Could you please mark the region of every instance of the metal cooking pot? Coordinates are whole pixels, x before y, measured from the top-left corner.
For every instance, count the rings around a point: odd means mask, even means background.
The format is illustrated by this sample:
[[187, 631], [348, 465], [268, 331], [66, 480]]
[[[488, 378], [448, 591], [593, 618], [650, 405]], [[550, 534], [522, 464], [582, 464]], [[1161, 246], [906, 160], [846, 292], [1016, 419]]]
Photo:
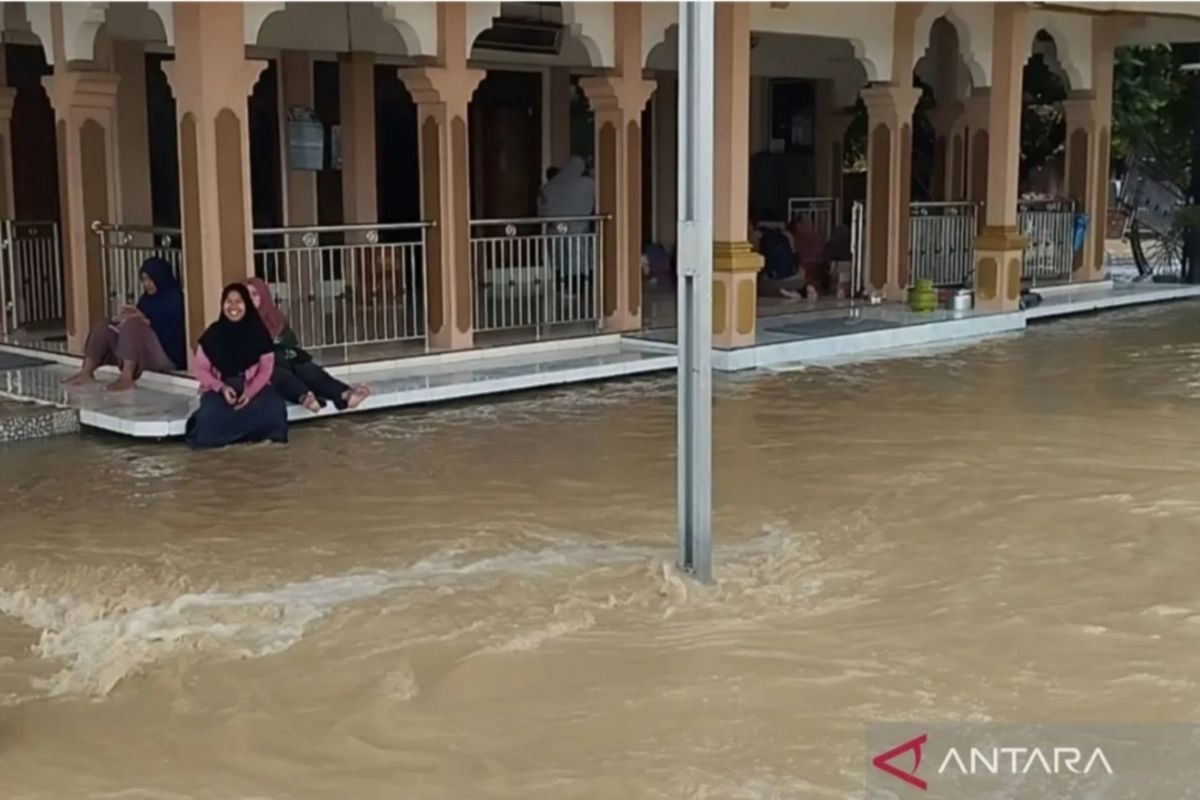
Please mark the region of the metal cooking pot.
[[965, 311], [973, 309], [973, 291], [968, 289], [960, 289], [952, 294], [949, 301], [949, 306], [952, 311]]

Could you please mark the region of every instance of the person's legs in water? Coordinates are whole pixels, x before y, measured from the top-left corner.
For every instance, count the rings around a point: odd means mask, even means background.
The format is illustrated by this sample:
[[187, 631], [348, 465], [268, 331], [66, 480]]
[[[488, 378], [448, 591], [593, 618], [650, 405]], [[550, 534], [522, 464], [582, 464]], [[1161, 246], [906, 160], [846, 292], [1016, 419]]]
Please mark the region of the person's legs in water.
[[70, 385], [79, 385], [95, 382], [94, 372], [101, 366], [117, 363], [116, 351], [118, 334], [111, 321], [106, 320], [96, 324], [89, 333], [85, 341], [84, 360], [79, 372], [65, 379], [63, 383]]
[[285, 401], [302, 406], [314, 413], [318, 413], [322, 407], [321, 402], [300, 377], [286, 366], [277, 363], [272, 378], [272, 384], [277, 392]]
[[121, 391], [131, 389], [144, 370], [169, 371], [177, 368], [166, 354], [152, 328], [142, 317], [133, 316], [121, 323], [117, 331], [117, 341], [114, 349], [116, 358], [120, 362], [121, 373], [117, 380], [105, 387], [110, 391]]
[[298, 377], [321, 399], [332, 401], [337, 409], [355, 408], [371, 395], [371, 389], [362, 383], [352, 387], [336, 379], [315, 362], [309, 361], [302, 364], [297, 364], [293, 367]]

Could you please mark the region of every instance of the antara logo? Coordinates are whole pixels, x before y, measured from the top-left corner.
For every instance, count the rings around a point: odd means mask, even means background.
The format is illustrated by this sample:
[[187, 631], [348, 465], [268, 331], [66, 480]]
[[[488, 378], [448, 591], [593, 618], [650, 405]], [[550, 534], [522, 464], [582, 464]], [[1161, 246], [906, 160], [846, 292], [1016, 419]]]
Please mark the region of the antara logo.
[[[1096, 747], [1087, 755], [1078, 747], [1012, 747], [970, 748], [960, 752], [959, 748], [951, 746], [936, 771], [938, 775], [953, 773], [964, 775], [1025, 775], [1032, 773], [1051, 775], [1067, 774], [1084, 775], [1102, 771], [1112, 776], [1113, 769], [1102, 748]], [[872, 763], [874, 767], [918, 789], [927, 790], [929, 784], [917, 775], [923, 756], [923, 747], [928, 743], [928, 735], [923, 734], [874, 757]], [[897, 765], [897, 761], [908, 761], [900, 757], [912, 752], [912, 767], [906, 770]]]
[[[922, 747], [927, 743], [928, 735], [923, 734], [875, 757], [872, 762], [875, 767], [886, 773], [922, 790], [927, 790], [927, 782], [915, 775], [922, 761]], [[904, 771], [893, 765], [891, 761], [901, 755], [910, 751], [913, 753], [913, 765], [910, 771]]]

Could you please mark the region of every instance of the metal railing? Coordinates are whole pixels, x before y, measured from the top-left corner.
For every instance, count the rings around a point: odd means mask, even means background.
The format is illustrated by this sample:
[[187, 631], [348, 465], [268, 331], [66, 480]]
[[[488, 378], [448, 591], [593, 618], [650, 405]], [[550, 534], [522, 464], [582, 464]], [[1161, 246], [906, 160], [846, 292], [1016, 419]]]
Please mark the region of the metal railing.
[[475, 293], [473, 315], [474, 329], [479, 332], [531, 328], [539, 340], [545, 327], [573, 323], [590, 323], [598, 327], [601, 322], [600, 304], [603, 227], [607, 218], [600, 216], [496, 219], [470, 221], [470, 246], [472, 277]]
[[255, 272], [270, 285], [277, 303], [305, 347], [316, 348], [425, 339], [427, 334], [426, 269], [426, 235], [430, 222], [305, 226], [258, 229], [253, 232]]
[[976, 204], [969, 202], [912, 202], [910, 206], [909, 224], [910, 228], [909, 254], [911, 266], [909, 282], [910, 287], [919, 279], [931, 279], [936, 286], [961, 286], [969, 282], [974, 269], [974, 241], [976, 237]]
[[56, 222], [22, 222], [2, 220], [0, 226], [0, 332], [7, 333], [26, 325], [63, 320], [65, 316], [64, 285], [59, 228]]
[[111, 224], [94, 221], [90, 227], [100, 240], [102, 280], [109, 314], [116, 315], [122, 306], [135, 305], [142, 292], [140, 270], [145, 260], [155, 257], [161, 258], [171, 264], [181, 285], [185, 286], [185, 281], [181, 232], [175, 228], [135, 225]]
[[1028, 239], [1024, 254], [1023, 278], [1036, 284], [1068, 282], [1071, 278], [1074, 257], [1075, 223], [1075, 207], [1072, 200], [1027, 200], [1018, 202], [1018, 226], [1020, 233]]
[[815, 230], [827, 239], [831, 237], [834, 229], [840, 221], [838, 198], [830, 197], [792, 197], [787, 200], [787, 224], [798, 218], [806, 219]]
[[851, 213], [851, 246], [852, 260], [851, 297], [858, 297], [865, 290], [865, 260], [866, 256], [865, 221], [866, 217], [865, 204], [861, 201], [855, 201], [852, 206]]

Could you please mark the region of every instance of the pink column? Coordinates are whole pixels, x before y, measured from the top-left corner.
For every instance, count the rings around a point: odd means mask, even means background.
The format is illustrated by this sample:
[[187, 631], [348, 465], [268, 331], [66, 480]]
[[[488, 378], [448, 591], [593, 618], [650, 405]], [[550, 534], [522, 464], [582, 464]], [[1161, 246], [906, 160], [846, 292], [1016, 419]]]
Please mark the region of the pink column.
[[119, 79], [117, 95], [117, 120], [118, 186], [120, 198], [120, 221], [129, 224], [148, 225], [153, 223], [150, 168], [149, 137], [147, 126], [147, 108], [145, 58], [145, 46], [140, 42], [116, 40], [112, 42], [112, 69]]
[[[13, 193], [12, 150], [11, 125], [16, 90], [7, 86], [0, 86], [0, 218], [13, 219], [15, 212], [15, 201]], [[0, 50], [0, 58], [2, 58], [2, 50]]]
[[290, 169], [287, 150], [286, 122], [288, 109], [294, 106], [312, 109], [314, 104], [313, 83], [313, 62], [310, 52], [288, 50], [282, 52], [279, 60], [282, 90], [281, 95], [281, 118], [284, 128], [281, 138], [281, 149], [285, 179], [285, 218], [288, 225], [300, 226], [318, 224], [317, 194], [317, 175], [316, 171]]
[[933, 185], [935, 199], [947, 201], [959, 199], [957, 187], [961, 186], [962, 164], [964, 154], [962, 138], [956, 138], [956, 134], [960, 132], [964, 113], [963, 105], [955, 101], [939, 101], [931, 116], [936, 138], [935, 143]]
[[117, 80], [111, 73], [68, 71], [62, 60], [56, 60], [55, 72], [43, 80], [55, 110], [59, 159], [59, 195], [66, 320], [68, 349], [80, 354], [89, 328], [106, 314], [106, 301], [100, 267], [99, 239], [90, 230], [91, 222], [113, 222], [117, 213], [115, 123]]
[[175, 96], [179, 129], [179, 155], [185, 292], [187, 296], [189, 337], [194, 340], [219, 313], [222, 287], [229, 282], [243, 280], [253, 274], [251, 205], [248, 140], [248, 97], [266, 62], [245, 59], [243, 7], [241, 3], [206, 3], [186, 2], [174, 4], [175, 60], [163, 65]]
[[342, 171], [344, 220], [347, 224], [377, 222], [376, 132], [374, 86], [374, 56], [369, 53], [351, 53], [343, 55], [339, 62], [341, 125]]
[[641, 328], [642, 303], [641, 254], [641, 171], [641, 115], [654, 89], [654, 82], [642, 79], [641, 26], [641, 3], [632, 2], [613, 5], [616, 52], [616, 66], [610, 74], [582, 79], [580, 83], [594, 111], [596, 135], [595, 173], [597, 192], [597, 213], [610, 217], [603, 224], [603, 248], [600, 278], [602, 312], [606, 330], [629, 331]]
[[1089, 163], [1093, 176], [1089, 186], [1089, 196], [1085, 211], [1091, 218], [1087, 244], [1084, 250], [1084, 260], [1077, 275], [1079, 280], [1099, 280], [1105, 273], [1105, 242], [1107, 226], [1114, 70], [1114, 54], [1118, 34], [1122, 27], [1134, 24], [1127, 18], [1093, 17], [1092, 57], [1093, 85], [1095, 104], [1093, 115], [1096, 142]]
[[967, 128], [966, 135], [966, 199], [977, 204], [981, 226], [987, 197], [989, 148], [990, 137], [989, 133], [991, 92], [990, 87], [982, 87], [974, 90], [966, 102], [965, 115]]
[[757, 277], [764, 261], [748, 242], [750, 101], [750, 5], [720, 1], [716, 7], [715, 21], [714, 154], [713, 215], [713, 345], [721, 349], [752, 345], [755, 340], [757, 320]]
[[468, 133], [468, 105], [485, 72], [467, 68], [466, 8], [464, 3], [438, 3], [439, 65], [398, 70], [400, 76], [418, 105], [422, 217], [435, 225], [427, 233], [425, 253], [429, 343], [433, 349], [469, 349], [473, 343], [473, 285], [469, 237], [470, 197]]
[[911, 189], [912, 116], [921, 91], [910, 86], [880, 85], [863, 90], [861, 94], [868, 111], [868, 178], [866, 208], [866, 285], [869, 291], [880, 293], [888, 300], [903, 300], [909, 280], [909, 209]]
[[993, 311], [1015, 311], [1019, 305], [1025, 239], [1017, 229], [1017, 215], [1023, 70], [1029, 45], [1025, 35], [1028, 10], [1025, 6], [1013, 4], [996, 4], [993, 31], [993, 83], [989, 97], [986, 205], [983, 230], [975, 244], [975, 301], [977, 309]]

